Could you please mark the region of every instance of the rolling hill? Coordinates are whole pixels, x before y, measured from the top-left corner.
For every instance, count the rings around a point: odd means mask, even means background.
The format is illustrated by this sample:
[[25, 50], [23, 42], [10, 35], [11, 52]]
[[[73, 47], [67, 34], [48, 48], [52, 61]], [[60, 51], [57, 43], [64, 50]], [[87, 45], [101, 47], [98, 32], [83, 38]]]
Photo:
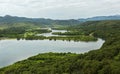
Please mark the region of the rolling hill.
[[82, 22], [89, 21], [96, 21], [109, 20], [120, 20], [120, 15], [114, 15], [112, 16], [97, 16], [89, 18], [83, 19], [85, 18], [77, 19]]
[[120, 21], [118, 20], [114, 20], [116, 21], [91, 21], [80, 24], [82, 25], [78, 25], [70, 28], [74, 29], [78, 29], [77, 30], [81, 29], [86, 32], [91, 33], [93, 33], [94, 36], [97, 37], [101, 38], [105, 40], [105, 42], [101, 48], [97, 50], [93, 50], [87, 53], [83, 54], [62, 53], [48, 53], [40, 54], [36, 56], [34, 56], [22, 61], [20, 61], [14, 64], [7, 67], [1, 68], [0, 71], [1, 74], [120, 74]]

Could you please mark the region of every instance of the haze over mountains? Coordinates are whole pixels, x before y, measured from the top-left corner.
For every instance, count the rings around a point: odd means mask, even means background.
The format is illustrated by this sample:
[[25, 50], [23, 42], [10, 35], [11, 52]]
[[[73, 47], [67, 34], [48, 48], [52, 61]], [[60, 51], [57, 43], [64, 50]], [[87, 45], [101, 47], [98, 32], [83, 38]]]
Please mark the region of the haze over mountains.
[[84, 18], [79, 19], [79, 21], [95, 21], [108, 20], [120, 20], [120, 15], [113, 15], [111, 16], [98, 16], [90, 18], [82, 19]]
[[4, 16], [1, 16], [0, 19], [0, 25], [2, 25], [6, 24], [7, 25], [15, 23], [30, 23], [34, 25], [44, 25], [42, 26], [47, 25], [77, 25], [83, 22], [90, 21], [94, 21], [109, 20], [120, 20], [120, 15], [106, 16], [98, 16], [89, 18], [75, 19], [61, 20], [46, 19], [44, 18], [33, 18], [21, 17], [15, 16], [8, 15]]
[[[23, 22], [27, 21], [31, 22], [29, 21], [36, 22], [40, 21], [38, 22], [47, 21], [45, 20], [50, 21], [59, 21], [57, 20], [61, 21], [65, 21], [72, 20], [73, 21], [74, 20], [75, 21], [76, 20], [77, 22], [77, 19], [72, 19], [64, 20], [58, 20], [60, 19], [56, 20], [51, 19], [39, 18], [32, 18], [22, 17], [16, 16], [6, 15], [4, 16], [0, 16], [0, 22], [16, 22], [14, 21], [19, 22]], [[106, 20], [120, 20], [120, 15], [114, 15], [110, 16], [98, 16], [87, 18], [82, 18], [78, 19], [80, 21], [93, 21]]]
[[10, 23], [9, 24], [13, 23], [17, 23], [24, 22], [37, 24], [44, 25], [59, 25], [57, 24], [62, 25], [67, 24], [65, 25], [69, 24], [67, 25], [77, 24], [80, 22], [77, 20], [72, 19], [68, 20], [54, 20], [50, 19], [38, 18], [33, 18], [21, 17], [15, 16], [5, 15], [7, 16], [0, 17], [0, 23], [8, 23], [6, 24]]

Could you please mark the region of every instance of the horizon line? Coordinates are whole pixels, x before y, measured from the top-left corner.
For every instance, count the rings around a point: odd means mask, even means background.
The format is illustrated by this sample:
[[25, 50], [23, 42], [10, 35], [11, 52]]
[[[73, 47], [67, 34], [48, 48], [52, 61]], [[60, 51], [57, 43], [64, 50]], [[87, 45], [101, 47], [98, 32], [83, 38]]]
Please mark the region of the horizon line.
[[61, 19], [57, 18], [59, 19], [55, 19], [48, 17], [31, 17], [23, 16], [13, 15], [8, 14], [4, 15], [0, 15], [0, 17], [10, 16], [13, 17], [20, 17], [24, 18], [37, 19], [46, 19], [59, 20], [72, 20], [85, 19], [97, 17], [103, 17], [116, 16], [120, 16], [120, 14], [107, 15], [98, 15], [89, 17], [85, 17], [75, 18]]

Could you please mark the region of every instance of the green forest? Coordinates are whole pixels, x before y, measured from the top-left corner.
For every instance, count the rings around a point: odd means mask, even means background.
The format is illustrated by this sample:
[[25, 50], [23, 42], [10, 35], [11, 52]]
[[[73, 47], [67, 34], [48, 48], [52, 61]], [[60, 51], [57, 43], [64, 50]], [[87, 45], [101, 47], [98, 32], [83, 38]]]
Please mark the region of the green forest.
[[[64, 28], [64, 29], [69, 30], [72, 32], [64, 33], [53, 33], [55, 34], [68, 35], [72, 36], [71, 35], [79, 34], [77, 35], [91, 36], [97, 38], [101, 38], [106, 41], [105, 42], [101, 48], [97, 50], [93, 50], [83, 54], [78, 54], [67, 52], [69, 53], [51, 53], [53, 52], [47, 53], [39, 54], [35, 56], [29, 58], [25, 60], [14, 63], [14, 64], [0, 69], [0, 74], [120, 74], [120, 21], [118, 20], [110, 20], [106, 21], [89, 21], [82, 23], [78, 23], [75, 25], [70, 25]], [[17, 32], [18, 36], [20, 36], [26, 31], [24, 28], [19, 30], [19, 28], [17, 28], [15, 32]], [[2, 30], [1, 28], [0, 34], [1, 32], [0, 37], [5, 37], [8, 35], [6, 34], [5, 36], [6, 29]], [[11, 34], [7, 34], [10, 35], [10, 36], [15, 34], [17, 33], [12, 32], [12, 29], [7, 29], [7, 31]], [[34, 30], [35, 32], [37, 31], [35, 30]], [[4, 33], [4, 34], [1, 33], [5, 32]], [[30, 31], [29, 28], [28, 30]], [[37, 32], [39, 32], [38, 30]], [[48, 30], [47, 32], [49, 32]], [[44, 38], [43, 36], [42, 38]]]

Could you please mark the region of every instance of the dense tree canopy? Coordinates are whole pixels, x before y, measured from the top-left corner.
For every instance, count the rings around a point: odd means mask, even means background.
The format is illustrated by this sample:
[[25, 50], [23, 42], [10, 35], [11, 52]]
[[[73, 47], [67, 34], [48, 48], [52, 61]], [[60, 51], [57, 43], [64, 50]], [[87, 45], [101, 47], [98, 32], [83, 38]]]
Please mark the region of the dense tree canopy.
[[64, 53], [50, 53], [40, 54], [36, 56], [31, 57], [26, 60], [21, 61], [14, 64], [10, 66], [3, 68], [0, 69], [0, 74], [120, 74], [120, 21], [118, 20], [119, 21], [115, 20], [117, 21], [96, 21], [86, 22], [81, 24], [77, 26], [68, 27], [70, 28], [68, 29], [82, 31], [87, 34], [91, 34], [92, 33], [95, 37], [99, 37], [105, 40], [106, 41], [100, 49], [96, 50], [90, 51], [87, 53], [82, 54]]

